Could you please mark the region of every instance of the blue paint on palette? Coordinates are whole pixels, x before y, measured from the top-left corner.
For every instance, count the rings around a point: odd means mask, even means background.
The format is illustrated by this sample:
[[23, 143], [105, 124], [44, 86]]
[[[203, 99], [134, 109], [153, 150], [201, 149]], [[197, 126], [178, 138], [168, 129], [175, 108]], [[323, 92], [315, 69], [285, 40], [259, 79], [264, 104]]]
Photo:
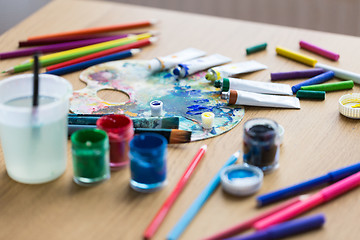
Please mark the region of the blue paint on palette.
[[186, 114], [193, 115], [197, 115], [201, 114], [205, 112], [212, 112], [213, 107], [211, 106], [196, 105], [192, 105], [186, 108], [191, 109], [186, 112]]
[[[116, 61], [94, 66], [81, 73], [80, 79], [88, 84], [86, 88], [74, 92], [74, 95], [71, 101], [70, 110], [75, 113], [90, 113], [97, 114], [120, 113], [128, 115], [130, 117], [149, 117], [151, 113], [149, 103], [154, 100], [158, 100], [163, 102], [164, 116], [176, 116], [180, 117], [180, 129], [192, 131], [192, 141], [204, 139], [222, 134], [237, 125], [243, 117], [244, 113], [244, 109], [240, 107], [235, 108], [227, 106], [226, 102], [220, 99], [221, 92], [215, 90], [213, 86], [204, 78], [206, 71], [177, 80], [170, 72], [162, 72], [151, 74], [147, 68], [147, 61], [135, 60], [126, 60], [124, 61]], [[103, 89], [113, 89], [125, 92], [129, 95], [130, 101], [123, 103], [109, 103], [97, 97], [96, 92]], [[214, 128], [210, 130], [204, 130], [201, 125], [201, 113], [212, 111], [215, 115]]]
[[203, 103], [211, 101], [208, 99], [200, 99], [198, 100], [194, 100], [195, 103]]

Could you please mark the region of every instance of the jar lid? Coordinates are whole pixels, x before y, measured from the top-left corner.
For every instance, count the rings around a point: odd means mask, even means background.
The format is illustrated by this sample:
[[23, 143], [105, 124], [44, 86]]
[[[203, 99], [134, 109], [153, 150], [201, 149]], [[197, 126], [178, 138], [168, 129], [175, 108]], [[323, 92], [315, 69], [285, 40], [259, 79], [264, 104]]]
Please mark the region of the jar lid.
[[350, 94], [347, 94], [340, 97], [339, 102], [339, 112], [343, 115], [350, 118], [356, 119], [360, 119], [360, 93], [354, 93]]
[[229, 166], [222, 170], [220, 175], [221, 179], [221, 183], [224, 190], [229, 193], [238, 196], [247, 196], [253, 194], [259, 190], [262, 184], [263, 178], [263, 171], [259, 168], [254, 166], [237, 164], [238, 165], [233, 165]]

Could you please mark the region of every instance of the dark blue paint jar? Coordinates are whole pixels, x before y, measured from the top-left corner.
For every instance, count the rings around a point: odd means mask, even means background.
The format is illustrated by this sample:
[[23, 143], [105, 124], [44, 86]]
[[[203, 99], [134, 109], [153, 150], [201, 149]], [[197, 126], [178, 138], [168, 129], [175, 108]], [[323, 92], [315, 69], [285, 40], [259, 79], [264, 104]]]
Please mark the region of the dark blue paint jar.
[[141, 192], [151, 192], [156, 190], [162, 187], [166, 184], [166, 169], [167, 147], [167, 140], [162, 136], [158, 134], [152, 133], [142, 133], [144, 134], [135, 135], [130, 144], [130, 150], [129, 154], [130, 162], [131, 175], [130, 186], [135, 190]]
[[278, 135], [278, 124], [274, 121], [270, 119], [262, 118], [256, 118], [248, 121], [244, 124], [243, 146], [243, 150], [244, 154], [243, 157], [244, 163], [258, 167], [265, 173], [269, 173], [275, 169], [279, 166], [279, 150], [280, 143]]

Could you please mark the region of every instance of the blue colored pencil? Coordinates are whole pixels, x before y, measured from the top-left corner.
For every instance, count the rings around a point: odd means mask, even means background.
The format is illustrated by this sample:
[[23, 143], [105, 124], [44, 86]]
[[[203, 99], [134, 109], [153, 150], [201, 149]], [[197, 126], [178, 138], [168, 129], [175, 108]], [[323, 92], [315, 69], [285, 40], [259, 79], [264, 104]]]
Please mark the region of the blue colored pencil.
[[296, 85], [292, 86], [292, 90], [294, 94], [303, 86], [315, 85], [316, 84], [322, 83], [333, 78], [334, 76], [334, 72], [332, 71], [328, 71], [326, 72], [311, 78]]
[[102, 57], [86, 61], [68, 66], [50, 71], [45, 72], [45, 74], [62, 75], [80, 70], [81, 70], [94, 65], [106, 62], [118, 60], [132, 56], [141, 51], [138, 49], [133, 49], [129, 50], [123, 51], [117, 53]]
[[258, 206], [262, 206], [296, 195], [301, 194], [309, 190], [327, 183], [330, 183], [338, 181], [344, 178], [356, 173], [360, 171], [360, 163], [357, 163], [340, 169], [338, 169], [330, 172], [324, 175], [302, 182], [295, 185], [291, 186], [275, 191], [262, 195], [258, 196], [257, 199]]
[[220, 182], [220, 174], [222, 170], [226, 167], [235, 163], [238, 158], [240, 154], [240, 151], [237, 151], [237, 152], [233, 154], [223, 166], [220, 170], [213, 178], [206, 187], [199, 195], [197, 198], [188, 209], [182, 217], [170, 232], [167, 236], [167, 240], [175, 240], [179, 238], [182, 233], [186, 228], [210, 196], [214, 191], [219, 184]]

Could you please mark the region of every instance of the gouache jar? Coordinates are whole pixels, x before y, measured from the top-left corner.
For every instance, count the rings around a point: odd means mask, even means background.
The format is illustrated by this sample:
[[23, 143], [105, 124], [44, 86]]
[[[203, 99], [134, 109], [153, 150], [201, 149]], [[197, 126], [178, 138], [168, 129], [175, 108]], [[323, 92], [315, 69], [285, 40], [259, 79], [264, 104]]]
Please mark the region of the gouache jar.
[[167, 140], [162, 136], [158, 134], [152, 133], [145, 133], [136, 135], [130, 143], [130, 152], [129, 154], [130, 160], [131, 178], [130, 185], [134, 190], [142, 192], [151, 192], [156, 190], [162, 187], [166, 184], [166, 168], [167, 146]]
[[109, 139], [110, 151], [110, 166], [112, 170], [118, 169], [128, 164], [129, 162], [128, 151], [129, 153], [129, 143], [134, 135], [133, 123], [131, 119], [124, 115], [107, 115], [98, 119], [96, 123], [97, 128], [104, 130], [108, 135]]
[[268, 173], [277, 168], [278, 166], [280, 143], [279, 145], [278, 130], [278, 124], [274, 121], [270, 119], [262, 118], [256, 118], [248, 121], [244, 123], [243, 144], [243, 150], [244, 154], [243, 157], [244, 163], [258, 167], [265, 173]]
[[109, 143], [107, 135], [105, 131], [97, 129], [84, 129], [74, 132], [71, 137], [72, 147], [73, 166], [74, 176], [73, 178], [76, 183], [80, 185], [90, 185], [101, 182], [110, 178], [109, 153]]

